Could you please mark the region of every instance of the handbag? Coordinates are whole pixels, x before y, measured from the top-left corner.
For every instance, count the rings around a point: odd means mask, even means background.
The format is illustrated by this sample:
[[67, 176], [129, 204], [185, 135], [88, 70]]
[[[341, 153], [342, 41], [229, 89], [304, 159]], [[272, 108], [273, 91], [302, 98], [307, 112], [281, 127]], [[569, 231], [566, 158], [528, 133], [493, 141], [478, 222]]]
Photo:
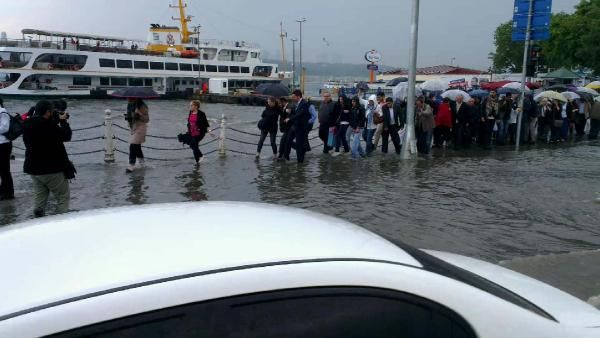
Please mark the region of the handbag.
[[384, 121], [384, 119], [382, 115], [373, 113], [373, 123], [376, 125], [382, 124]]
[[258, 121], [257, 125], [258, 129], [262, 131], [266, 129], [266, 121], [263, 119], [262, 119]]
[[562, 121], [564, 120], [554, 120], [554, 126], [555, 128], [559, 128], [563, 127], [564, 122]]
[[71, 161], [67, 161], [67, 162], [66, 166], [63, 172], [66, 179], [69, 180], [75, 179], [77, 172], [76, 168], [75, 168], [73, 163]]
[[189, 146], [190, 145], [192, 141], [192, 137], [190, 133], [188, 132], [184, 134], [178, 134], [177, 138], [180, 143], [184, 144]]

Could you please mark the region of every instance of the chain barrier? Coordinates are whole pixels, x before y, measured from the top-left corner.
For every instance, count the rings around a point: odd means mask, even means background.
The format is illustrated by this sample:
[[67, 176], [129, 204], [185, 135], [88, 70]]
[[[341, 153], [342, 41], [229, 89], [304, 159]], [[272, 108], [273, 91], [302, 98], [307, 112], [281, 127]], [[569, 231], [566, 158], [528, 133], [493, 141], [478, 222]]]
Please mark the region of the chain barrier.
[[72, 129], [72, 132], [82, 131], [94, 129], [105, 126], [104, 122], [103, 124], [87, 127], [84, 128]]
[[90, 151], [86, 152], [74, 153], [68, 153], [69, 156], [79, 156], [92, 154], [104, 152], [106, 151], [104, 149], [100, 149], [98, 150]]
[[233, 142], [248, 145], [256, 146], [259, 144], [250, 142], [238, 140], [233, 138], [227, 137], [226, 139]]
[[104, 139], [104, 136], [100, 136], [100, 137], [89, 138], [85, 139], [75, 140], [70, 141], [67, 143], [77, 143], [91, 141], [95, 140]]

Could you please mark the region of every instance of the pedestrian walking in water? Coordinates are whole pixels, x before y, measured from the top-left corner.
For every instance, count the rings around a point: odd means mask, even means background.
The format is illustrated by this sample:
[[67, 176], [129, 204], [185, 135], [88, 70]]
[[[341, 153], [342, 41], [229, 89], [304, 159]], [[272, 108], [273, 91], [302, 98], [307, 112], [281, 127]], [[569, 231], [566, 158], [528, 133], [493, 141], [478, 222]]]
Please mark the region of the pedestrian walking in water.
[[365, 117], [366, 121], [365, 124], [365, 128], [363, 132], [363, 138], [366, 143], [366, 152], [369, 153], [373, 152], [375, 147], [373, 141], [374, 136], [377, 129], [377, 125], [375, 122], [375, 114], [378, 109], [378, 105], [376, 103], [376, 95], [371, 95], [367, 101], [363, 103], [365, 107]]
[[4, 107], [2, 99], [0, 99], [0, 201], [14, 199], [14, 192], [13, 181], [11, 173], [10, 162], [12, 151], [12, 142], [3, 135], [8, 132], [10, 127], [10, 120], [11, 118]]
[[142, 151], [142, 144], [145, 143], [147, 132], [148, 124], [150, 120], [148, 106], [139, 98], [136, 103], [136, 108], [133, 117], [133, 119], [129, 142], [130, 144], [129, 161], [129, 165], [125, 172], [132, 173], [136, 168], [136, 161], [139, 161], [140, 166], [144, 166], [144, 155]]
[[362, 147], [361, 140], [363, 128], [365, 127], [365, 108], [361, 105], [358, 95], [351, 100], [350, 124], [349, 124], [351, 132], [351, 152], [352, 158], [357, 158], [365, 156], [365, 152]]
[[590, 140], [596, 140], [600, 131], [600, 102], [596, 101], [595, 101], [592, 106], [591, 110], [590, 111], [590, 129], [589, 136], [588, 136]]
[[441, 148], [448, 145], [451, 139], [452, 119], [452, 113], [450, 104], [450, 100], [448, 98], [444, 98], [442, 102], [438, 107], [438, 111], [435, 117], [434, 144], [434, 148]]
[[323, 153], [328, 154], [333, 148], [328, 144], [329, 138], [329, 134], [330, 128], [335, 127], [335, 123], [336, 119], [334, 111], [336, 103], [331, 99], [331, 94], [328, 92], [323, 93], [323, 94], [323, 102], [322, 102], [318, 112], [319, 130], [319, 137], [324, 143]]
[[291, 129], [291, 123], [288, 121], [291, 116], [292, 110], [289, 103], [286, 97], [279, 98], [279, 102], [281, 109], [281, 114], [279, 122], [279, 128], [282, 134], [280, 141], [278, 159], [281, 160], [285, 159], [289, 161], [289, 157], [286, 158], [287, 147], [290, 129]]
[[291, 122], [291, 130], [288, 139], [287, 150], [284, 158], [289, 159], [291, 148], [295, 145], [298, 163], [303, 163], [305, 155], [305, 142], [306, 134], [311, 130], [308, 130], [308, 126], [311, 116], [308, 102], [303, 97], [303, 93], [299, 90], [295, 90], [292, 95], [293, 100], [297, 103], [292, 115], [288, 118], [286, 122]]
[[400, 138], [398, 133], [400, 129], [400, 120], [399, 113], [394, 110], [394, 100], [389, 96], [386, 100], [386, 105], [382, 106], [382, 111], [384, 122], [383, 121], [382, 146], [382, 152], [387, 155], [388, 151], [389, 143], [389, 138], [391, 137], [396, 153], [400, 154], [401, 151]]
[[39, 218], [45, 215], [49, 195], [50, 191], [57, 199], [57, 213], [67, 213], [69, 209], [70, 194], [69, 183], [65, 174], [71, 165], [64, 144], [71, 140], [72, 132], [68, 122], [68, 114], [64, 112], [53, 112], [52, 104], [48, 101], [41, 101], [37, 103], [34, 116], [25, 121], [23, 139], [26, 149], [25, 153], [24, 172], [32, 177], [34, 195], [34, 215]]
[[416, 101], [416, 120], [417, 148], [419, 153], [423, 155], [428, 155], [430, 152], [433, 133], [435, 126], [435, 122], [433, 113], [433, 109], [428, 104], [423, 101], [425, 100], [421, 98]]
[[347, 136], [347, 132], [349, 127], [350, 121], [350, 113], [351, 105], [348, 99], [344, 94], [338, 97], [337, 112], [339, 115], [337, 123], [336, 144], [335, 148], [336, 153], [340, 153], [340, 147], [343, 146], [345, 153], [349, 153], [350, 149]]
[[374, 113], [374, 122], [377, 126], [374, 136], [373, 143], [374, 149], [377, 149], [379, 145], [379, 142], [383, 133], [384, 128], [383, 121], [384, 123], [383, 116], [383, 108], [386, 104], [385, 99], [385, 94], [382, 92], [378, 92], [376, 96], [377, 103], [377, 107]]
[[199, 164], [204, 161], [204, 157], [202, 153], [199, 148], [199, 143], [203, 140], [207, 133], [210, 133], [210, 127], [205, 113], [200, 110], [200, 101], [195, 101], [190, 102], [190, 110], [187, 121], [187, 128], [189, 133], [191, 137], [190, 148], [192, 149], [194, 157], [196, 164]]
[[273, 159], [277, 159], [278, 155], [277, 142], [277, 134], [279, 118], [281, 117], [282, 113], [279, 103], [274, 97], [269, 97], [267, 101], [267, 106], [261, 115], [261, 119], [258, 124], [258, 127], [261, 132], [260, 140], [259, 140], [256, 157], [258, 159], [262, 150], [265, 141], [268, 135], [270, 138], [270, 142], [273, 153]]

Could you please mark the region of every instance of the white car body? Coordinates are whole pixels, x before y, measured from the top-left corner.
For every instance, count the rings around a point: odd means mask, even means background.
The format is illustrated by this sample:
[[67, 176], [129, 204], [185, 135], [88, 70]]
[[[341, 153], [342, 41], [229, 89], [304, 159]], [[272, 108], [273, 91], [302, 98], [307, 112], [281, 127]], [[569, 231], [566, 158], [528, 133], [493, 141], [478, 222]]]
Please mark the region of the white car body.
[[591, 306], [561, 291], [528, 277], [492, 264], [458, 255], [428, 251], [433, 256], [477, 275], [506, 292], [518, 295], [538, 309], [538, 313], [505, 300], [462, 281], [429, 271], [412, 253], [364, 229], [341, 220], [300, 210], [257, 204], [215, 202], [139, 206], [77, 213], [37, 220], [13, 226], [0, 232], [0, 337], [41, 337], [157, 310], [230, 297], [275, 291], [316, 287], [363, 287], [398, 291], [439, 304], [453, 311], [467, 322], [478, 337], [569, 338], [600, 337], [600, 312]]

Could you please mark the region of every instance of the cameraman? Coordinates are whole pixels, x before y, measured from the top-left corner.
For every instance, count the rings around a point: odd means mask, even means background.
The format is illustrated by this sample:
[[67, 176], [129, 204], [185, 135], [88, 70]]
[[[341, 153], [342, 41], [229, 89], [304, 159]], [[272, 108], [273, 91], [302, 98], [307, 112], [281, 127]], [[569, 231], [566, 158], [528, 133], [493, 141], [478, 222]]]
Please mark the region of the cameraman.
[[8, 132], [10, 127], [10, 117], [8, 113], [4, 108], [2, 99], [0, 99], [0, 201], [9, 200], [14, 199], [14, 193], [13, 180], [11, 174], [10, 161], [12, 150], [12, 142], [3, 135]]
[[58, 201], [58, 213], [68, 213], [70, 196], [69, 183], [64, 173], [70, 162], [63, 143], [71, 140], [72, 132], [67, 120], [69, 116], [65, 111], [67, 104], [63, 101], [58, 101], [53, 110], [53, 105], [48, 101], [43, 100], [37, 103], [34, 116], [26, 121], [23, 136], [26, 148], [24, 168], [25, 173], [31, 175], [34, 189], [34, 217], [44, 217], [50, 191]]

